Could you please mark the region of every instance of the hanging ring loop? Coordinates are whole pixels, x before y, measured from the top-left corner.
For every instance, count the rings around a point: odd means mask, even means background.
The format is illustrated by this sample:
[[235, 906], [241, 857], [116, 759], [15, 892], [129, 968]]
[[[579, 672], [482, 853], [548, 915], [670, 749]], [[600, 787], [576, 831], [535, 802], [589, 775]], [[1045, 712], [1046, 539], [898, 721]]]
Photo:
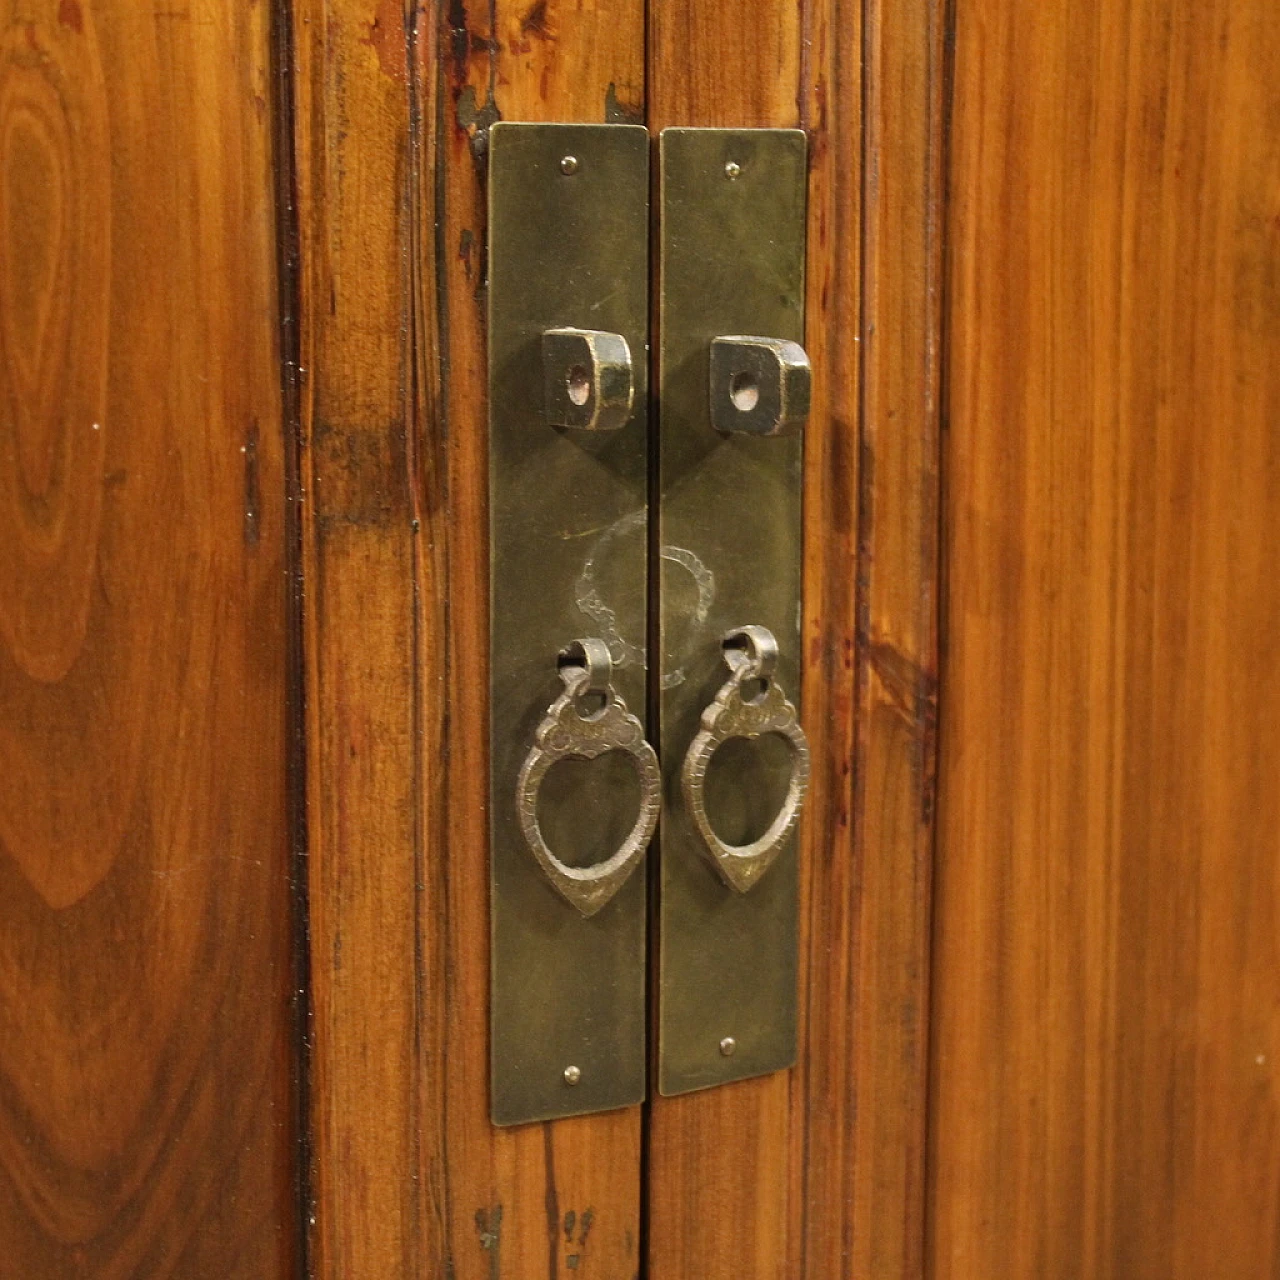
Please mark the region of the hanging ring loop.
[[[558, 668], [564, 687], [536, 729], [534, 743], [520, 770], [516, 792], [519, 820], [527, 845], [554, 888], [583, 916], [593, 916], [618, 892], [642, 857], [656, 827], [661, 806], [661, 776], [656, 753], [645, 739], [643, 726], [612, 686], [612, 665], [607, 644], [598, 638], [572, 641], [559, 655]], [[587, 867], [569, 867], [549, 849], [538, 820], [538, 792], [547, 773], [557, 761], [568, 758], [593, 759], [614, 750], [629, 754], [638, 770], [641, 787], [640, 809], [628, 836], [607, 859]]]
[[[714, 868], [728, 886], [741, 894], [751, 888], [777, 858], [799, 817], [809, 782], [810, 752], [806, 736], [799, 724], [797, 712], [774, 677], [778, 656], [777, 640], [765, 626], [749, 625], [727, 632], [722, 640], [723, 657], [731, 675], [702, 714], [700, 730], [691, 743], [683, 763], [681, 777], [684, 801]], [[742, 846], [726, 844], [713, 830], [706, 809], [705, 784], [709, 763], [716, 750], [733, 737], [752, 739], [771, 733], [784, 737], [790, 745], [792, 761], [785, 800], [766, 832], [753, 842]]]

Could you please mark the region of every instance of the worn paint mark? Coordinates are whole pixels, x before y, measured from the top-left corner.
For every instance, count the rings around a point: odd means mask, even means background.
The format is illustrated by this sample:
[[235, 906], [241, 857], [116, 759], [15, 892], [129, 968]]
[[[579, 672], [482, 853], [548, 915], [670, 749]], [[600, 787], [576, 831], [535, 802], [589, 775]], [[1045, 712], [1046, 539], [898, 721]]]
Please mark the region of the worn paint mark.
[[593, 1209], [589, 1207], [583, 1213], [581, 1219], [581, 1232], [578, 1242], [580, 1247], [585, 1247], [590, 1230], [594, 1220], [594, 1213]]
[[397, 0], [381, 0], [368, 27], [368, 35], [359, 42], [372, 48], [376, 53], [381, 71], [395, 82], [402, 84], [407, 83], [407, 34], [404, 28], [403, 6]]
[[[698, 635], [698, 630], [706, 621], [716, 594], [715, 578], [712, 572], [694, 552], [671, 545], [665, 545], [660, 548], [660, 557], [665, 562], [678, 565], [687, 570], [694, 580], [697, 591], [697, 599], [687, 626], [685, 643], [675, 642], [671, 652], [682, 653], [687, 651], [689, 642]], [[661, 688], [668, 689], [678, 687], [687, 677], [685, 666], [681, 665], [663, 673]]]
[[576, 583], [575, 602], [579, 610], [593, 622], [596, 632], [607, 644], [615, 667], [645, 666], [645, 651], [642, 634], [630, 639], [621, 633], [616, 612], [606, 602], [599, 585], [600, 567], [611, 555], [616, 544], [628, 538], [642, 537], [647, 527], [647, 509], [641, 509], [627, 515], [608, 527], [592, 547]]
[[572, 1243], [573, 1232], [577, 1220], [576, 1213], [572, 1208], [566, 1212], [564, 1220], [564, 1229], [566, 1241]]
[[604, 119], [606, 123], [621, 124], [644, 124], [644, 109], [640, 104], [629, 101], [620, 101], [615, 84], [611, 81], [606, 90], [604, 106]]
[[575, 1270], [579, 1267], [580, 1255], [575, 1253], [566, 1256], [566, 1265], [568, 1269]]
[[60, 0], [58, 11], [58, 20], [62, 25], [70, 28], [78, 34], [83, 33], [83, 13], [78, 0]]
[[470, 282], [473, 273], [472, 254], [475, 247], [475, 236], [471, 229], [464, 228], [461, 233], [459, 242], [458, 257], [462, 263], [466, 279]]

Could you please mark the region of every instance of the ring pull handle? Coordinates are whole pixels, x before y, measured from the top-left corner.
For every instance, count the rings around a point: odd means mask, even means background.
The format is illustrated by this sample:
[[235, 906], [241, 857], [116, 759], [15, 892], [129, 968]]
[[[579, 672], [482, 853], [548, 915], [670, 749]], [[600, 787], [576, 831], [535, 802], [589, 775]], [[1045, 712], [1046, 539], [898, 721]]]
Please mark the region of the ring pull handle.
[[[598, 638], [571, 642], [559, 655], [558, 668], [564, 687], [538, 726], [533, 745], [519, 772], [516, 795], [520, 824], [528, 846], [553, 887], [585, 918], [594, 915], [619, 891], [641, 859], [656, 827], [661, 805], [661, 775], [656, 754], [645, 738], [642, 722], [630, 712], [612, 685], [612, 663], [606, 643]], [[538, 792], [547, 773], [557, 761], [568, 758], [594, 759], [615, 749], [631, 755], [640, 776], [641, 795], [638, 815], [628, 836], [607, 859], [587, 867], [572, 867], [559, 860], [547, 845], [538, 820]]]
[[[745, 894], [774, 862], [797, 821], [808, 787], [811, 754], [795, 708], [774, 677], [779, 650], [773, 634], [766, 627], [750, 625], [728, 631], [722, 639], [723, 656], [731, 675], [702, 713], [700, 730], [691, 743], [682, 766], [682, 788], [685, 802], [716, 872], [732, 890]], [[781, 808], [766, 832], [748, 845], [729, 845], [715, 834], [706, 811], [705, 785], [708, 766], [717, 748], [734, 737], [753, 739], [772, 732], [785, 737], [791, 746], [792, 762], [787, 794]]]

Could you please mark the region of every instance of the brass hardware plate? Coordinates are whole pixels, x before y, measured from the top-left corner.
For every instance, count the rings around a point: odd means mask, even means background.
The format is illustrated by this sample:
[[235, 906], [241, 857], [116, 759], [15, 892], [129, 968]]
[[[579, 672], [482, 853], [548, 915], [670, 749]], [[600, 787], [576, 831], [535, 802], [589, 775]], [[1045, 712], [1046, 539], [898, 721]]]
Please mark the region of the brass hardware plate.
[[[647, 468], [646, 342], [648, 326], [648, 134], [639, 126], [495, 124], [490, 133], [488, 251], [491, 618], [490, 684], [491, 976], [491, 1110], [494, 1123], [505, 1125], [633, 1105], [645, 1096], [645, 889], [642, 857], [630, 858], [646, 797], [645, 758], [630, 721], [645, 708]], [[560, 740], [547, 716], [574, 713], [565, 695], [593, 696], [558, 670], [558, 655], [581, 635], [600, 640], [608, 654], [608, 686], [624, 705], [600, 721], [612, 736], [593, 760], [589, 729]], [[575, 907], [569, 869], [604, 863], [626, 848], [627, 876], [609, 878], [612, 895], [602, 904], [590, 893]], [[529, 831], [554, 858], [541, 862], [530, 846]]]
[[[744, 892], [729, 885], [708, 856], [680, 774], [707, 711], [725, 691], [724, 637], [753, 624], [777, 641], [775, 680], [798, 703], [799, 686], [802, 424], [808, 408], [808, 367], [802, 351], [806, 196], [806, 141], [800, 131], [669, 129], [661, 134], [659, 523], [660, 597], [660, 740], [666, 794], [661, 829], [658, 1086], [662, 1094], [676, 1094], [788, 1067], [796, 1055], [797, 873], [794, 832], [788, 824], [779, 855]], [[736, 736], [700, 762], [699, 801], [716, 836], [738, 848], [762, 840], [789, 804], [801, 765], [794, 743], [775, 732], [756, 740]]]

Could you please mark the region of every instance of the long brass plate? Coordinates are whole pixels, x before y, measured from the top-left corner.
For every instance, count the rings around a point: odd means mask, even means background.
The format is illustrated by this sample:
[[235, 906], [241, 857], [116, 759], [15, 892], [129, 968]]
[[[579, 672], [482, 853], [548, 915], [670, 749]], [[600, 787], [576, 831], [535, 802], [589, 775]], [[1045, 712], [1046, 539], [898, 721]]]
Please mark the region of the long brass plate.
[[[797, 435], [768, 438], [719, 433], [712, 428], [709, 397], [710, 343], [718, 336], [746, 334], [802, 342], [806, 203], [806, 140], [800, 131], [669, 129], [661, 134], [660, 369], [661, 753], [666, 795], [661, 828], [660, 961], [658, 1084], [662, 1094], [676, 1094], [788, 1067], [796, 1055], [797, 871], [794, 841], [746, 894], [726, 887], [707, 859], [681, 794], [680, 767], [705, 709], [725, 679], [719, 639], [728, 629], [754, 623], [771, 629], [779, 644], [778, 681], [798, 705], [799, 681], [802, 439]], [[791, 758], [761, 741], [734, 754], [726, 744], [724, 767], [708, 781], [708, 810], [718, 836], [743, 844], [761, 834], [785, 796]]]
[[[599, 913], [584, 918], [552, 888], [522, 834], [516, 800], [519, 775], [539, 724], [562, 687], [556, 672], [557, 651], [577, 638], [601, 638], [611, 650], [614, 686], [634, 714], [645, 708], [647, 425], [645, 383], [648, 289], [648, 137], [640, 126], [496, 124], [491, 131], [489, 169], [489, 386], [491, 542], [491, 1104], [494, 1123], [505, 1125], [638, 1104], [645, 1093], [645, 875], [642, 863]], [[578, 430], [546, 424], [541, 334], [565, 327], [621, 334], [631, 349], [637, 392], [626, 424], [615, 430]], [[573, 867], [598, 862], [625, 838], [638, 813], [636, 771], [617, 752], [589, 763], [563, 762], [546, 775], [538, 808], [541, 827], [555, 855]]]

